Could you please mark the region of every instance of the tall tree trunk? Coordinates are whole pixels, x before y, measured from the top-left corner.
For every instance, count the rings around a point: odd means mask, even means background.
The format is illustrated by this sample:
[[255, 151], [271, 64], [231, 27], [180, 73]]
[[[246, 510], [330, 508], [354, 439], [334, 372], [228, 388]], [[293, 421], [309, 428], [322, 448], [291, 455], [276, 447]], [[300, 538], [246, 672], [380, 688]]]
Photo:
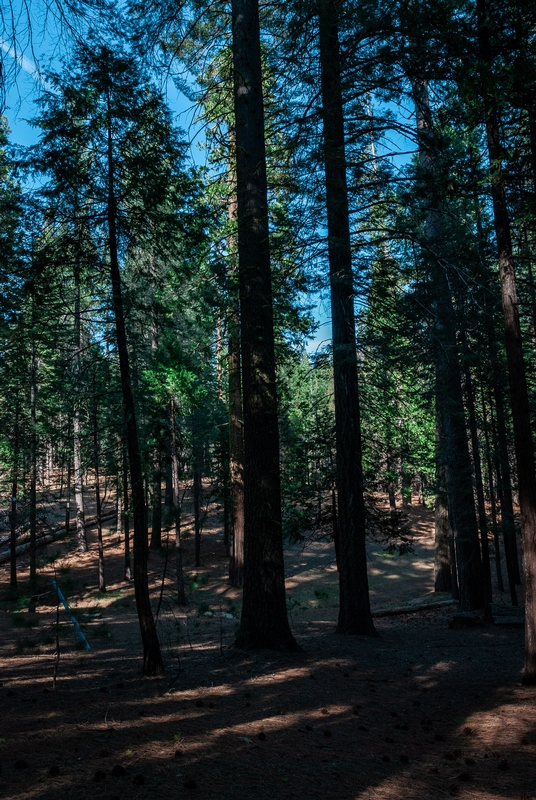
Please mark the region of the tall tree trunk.
[[445, 246], [442, 203], [437, 181], [438, 166], [436, 162], [438, 149], [433, 130], [427, 83], [421, 79], [413, 79], [412, 84], [416, 114], [420, 161], [428, 208], [426, 218], [426, 242], [435, 298], [435, 353], [436, 383], [442, 418], [442, 437], [438, 449], [439, 462], [445, 466], [450, 519], [455, 539], [457, 575], [460, 606], [462, 610], [482, 609], [485, 604], [485, 591], [472, 484], [472, 472], [465, 420], [453, 301], [447, 273], [447, 261], [441, 256]]
[[480, 532], [482, 560], [484, 577], [485, 599], [486, 603], [485, 608], [486, 618], [491, 621], [492, 586], [487, 524], [481, 462], [480, 457], [480, 447], [478, 439], [478, 432], [472, 378], [469, 368], [466, 368], [465, 377], [465, 383], [471, 440], [477, 500], [478, 519]]
[[451, 518], [450, 507], [448, 513], [450, 536], [449, 546], [450, 550], [451, 576], [452, 584], [452, 598], [458, 601], [460, 600], [460, 593], [458, 575], [456, 545], [455, 537], [450, 520]]
[[173, 514], [175, 532], [176, 558], [177, 598], [177, 602], [179, 606], [185, 606], [189, 604], [186, 596], [183, 563], [183, 556], [181, 538], [181, 510], [180, 487], [179, 481], [180, 477], [179, 460], [178, 441], [176, 429], [175, 408], [175, 402], [172, 397], [170, 404], [171, 457]]
[[116, 224], [117, 209], [115, 195], [112, 123], [108, 102], [107, 156], [108, 160], [108, 188], [107, 207], [111, 284], [112, 284], [112, 305], [115, 319], [116, 333], [121, 379], [132, 495], [134, 532], [134, 582], [136, 602], [143, 648], [143, 674], [149, 676], [160, 676], [164, 674], [164, 667], [149, 595], [147, 568], [148, 553], [142, 465], [139, 444], [134, 400], [132, 390], [119, 264]]
[[30, 542], [30, 593], [35, 594], [37, 577], [36, 572], [36, 544], [37, 522], [37, 415], [37, 363], [35, 339], [32, 332], [31, 347], [30, 386], [30, 481], [29, 504]]
[[70, 509], [71, 501], [71, 460], [69, 454], [67, 457], [67, 469], [66, 490], [65, 513], [65, 520], [64, 525], [66, 534], [68, 534], [70, 530], [71, 508]]
[[157, 550], [162, 547], [162, 506], [161, 487], [162, 473], [159, 448], [153, 454], [153, 470], [152, 493], [152, 527], [151, 532], [150, 549]]
[[451, 559], [451, 546], [452, 532], [450, 525], [447, 486], [447, 469], [443, 455], [443, 444], [445, 437], [443, 413], [443, 398], [438, 386], [436, 386], [436, 406], [435, 477], [436, 487], [435, 510], [434, 574], [434, 591], [439, 592], [453, 592], [452, 569], [454, 563]]
[[133, 577], [132, 569], [130, 543], [130, 503], [129, 490], [128, 467], [128, 456], [126, 440], [123, 438], [121, 443], [122, 457], [122, 482], [123, 500], [122, 505], [124, 532], [124, 577], [126, 581], [131, 581]]
[[13, 589], [17, 588], [16, 548], [17, 526], [17, 504], [19, 461], [20, 446], [19, 411], [19, 404], [17, 400], [15, 412], [12, 472], [11, 491], [10, 530], [10, 585]]
[[[445, 435], [442, 445], [443, 451], [440, 457], [446, 468], [446, 481], [450, 522], [455, 540], [457, 575], [460, 607], [463, 611], [485, 608], [485, 591], [473, 490], [471, 463], [468, 444], [461, 383], [461, 375], [455, 334], [451, 327], [453, 310], [450, 295], [444, 296], [449, 290], [446, 280], [440, 280], [441, 288], [438, 294], [443, 296], [436, 306], [438, 339], [443, 345], [437, 354], [438, 382], [444, 394], [444, 419]], [[450, 305], [450, 312], [444, 307]]]
[[531, 218], [524, 232], [525, 237], [526, 247], [528, 254], [527, 264], [528, 268], [528, 286], [530, 294], [531, 308], [532, 336], [534, 346], [536, 347], [536, 290], [534, 279], [529, 232], [532, 234], [532, 244], [534, 244], [534, 236], [536, 232], [536, 108], [534, 105], [534, 97], [531, 104], [529, 100], [527, 111], [529, 120], [529, 131], [532, 183], [532, 195], [527, 210]]
[[412, 496], [413, 474], [408, 469], [407, 461], [408, 457], [407, 448], [404, 446], [401, 456], [401, 483], [402, 505], [403, 510], [407, 511], [412, 504]]
[[514, 606], [518, 605], [516, 585], [520, 583], [519, 564], [513, 504], [512, 483], [509, 457], [504, 404], [501, 386], [496, 380], [493, 385], [496, 416], [494, 422], [494, 436], [496, 440], [498, 488], [501, 512], [501, 521], [508, 581], [511, 601]]
[[47, 441], [45, 446], [44, 461], [45, 489], [45, 496], [48, 501], [48, 496], [51, 490], [51, 486], [53, 466], [53, 460], [52, 447], [51, 442]]
[[506, 424], [506, 413], [502, 386], [504, 365], [499, 360], [494, 332], [489, 325], [488, 330], [488, 337], [490, 356], [492, 364], [492, 384], [496, 415], [496, 425], [497, 455], [499, 463], [498, 476], [498, 488], [501, 506], [501, 522], [503, 535], [508, 581], [512, 604], [518, 606], [516, 585], [521, 583], [513, 504], [511, 471], [508, 447], [508, 438]]
[[75, 396], [73, 419], [73, 453], [74, 475], [74, 487], [76, 518], [76, 528], [79, 552], [86, 552], [88, 548], [85, 520], [83, 489], [83, 477], [81, 447], [81, 422], [80, 415], [81, 369], [82, 335], [80, 305], [80, 269], [77, 261], [74, 270], [75, 298], [74, 318], [75, 334], [74, 371], [75, 384], [74, 388]]
[[298, 649], [289, 627], [287, 614], [284, 575], [278, 428], [272, 295], [269, 238], [263, 96], [258, 0], [232, 0], [233, 57], [238, 223], [238, 235], [244, 425], [244, 583], [242, 613], [236, 646], [246, 649], [269, 648], [294, 651]]
[[[229, 456], [232, 547], [229, 569], [229, 580], [231, 585], [239, 588], [243, 586], [244, 574], [244, 450], [241, 363], [239, 328], [240, 322], [238, 288], [236, 284], [236, 270], [229, 269], [228, 279], [230, 303], [228, 328], [229, 332], [228, 343], [229, 421]], [[231, 195], [228, 212], [230, 222], [236, 221], [236, 197]], [[229, 250], [232, 250], [234, 243], [231, 238]]]
[[[66, 451], [65, 446], [65, 441], [62, 441], [60, 457], [59, 458], [60, 480], [59, 494], [58, 499], [62, 500], [64, 496], [64, 482], [65, 460]], [[62, 422], [62, 417], [60, 414], [60, 426]]]
[[503, 468], [504, 464], [508, 464], [508, 460], [504, 461], [501, 458], [498, 433], [497, 430], [498, 426], [494, 417], [492, 399], [490, 394], [490, 410], [494, 457], [495, 470], [497, 477], [497, 493], [499, 505], [501, 513], [501, 526], [502, 530], [506, 565], [510, 596], [512, 605], [519, 606], [513, 571], [513, 563], [511, 552], [509, 554], [508, 540], [506, 533], [507, 525], [512, 528], [515, 535], [513, 512], [507, 513], [506, 509], [512, 507], [512, 493], [508, 470], [508, 481], [506, 481], [503, 475]]
[[[434, 591], [439, 592], [452, 592], [451, 557], [450, 542], [452, 534], [449, 523], [447, 495], [444, 489], [444, 476], [441, 482], [443, 489], [439, 485], [436, 493], [435, 512], [435, 535], [434, 558]], [[444, 470], [436, 473], [438, 479], [444, 474]]]
[[[156, 444], [152, 454], [153, 465], [152, 484], [152, 504], [150, 549], [157, 550], [162, 547], [162, 503], [161, 492], [162, 470], [161, 466], [162, 434], [160, 422], [157, 419], [155, 432]], [[159, 344], [158, 311], [155, 297], [153, 298], [152, 311], [152, 334], [151, 349], [154, 357], [156, 355]], [[155, 262], [153, 256], [150, 257], [150, 271], [154, 282], [155, 280]]]
[[498, 251], [501, 289], [512, 413], [524, 550], [523, 559], [525, 606], [525, 659], [523, 681], [524, 685], [536, 685], [536, 475], [529, 402], [519, 316], [515, 269], [512, 251], [510, 224], [506, 198], [505, 183], [502, 167], [502, 152], [496, 98], [488, 89], [492, 75], [492, 57], [490, 41], [490, 30], [491, 24], [486, 0], [477, 0], [478, 27], [481, 61], [486, 67], [481, 82], [486, 119], [486, 130], [490, 168], [494, 221]]
[[446, 468], [441, 455], [441, 448], [444, 435], [442, 413], [442, 405], [440, 393], [436, 391], [436, 483], [434, 568], [435, 575], [434, 588], [436, 592], [451, 592], [453, 588], [451, 565], [451, 542], [452, 534], [448, 510], [448, 498], [446, 484]]
[[232, 521], [230, 477], [230, 469], [228, 449], [228, 443], [223, 442], [222, 447], [223, 486], [223, 542], [226, 555], [229, 560], [229, 582], [231, 582], [231, 568], [230, 564], [232, 555]]
[[95, 491], [96, 513], [97, 530], [98, 552], [98, 583], [100, 592], [106, 592], [106, 586], [104, 568], [104, 553], [102, 523], [102, 511], [100, 489], [100, 482], [99, 459], [100, 458], [98, 432], [98, 416], [97, 391], [95, 376], [93, 376], [93, 451], [95, 479]]
[[76, 525], [78, 548], [79, 552], [86, 552], [88, 548], [87, 538], [85, 526], [85, 519], [83, 489], [83, 475], [81, 455], [81, 430], [79, 410], [76, 403], [74, 411], [73, 426], [73, 455], [74, 477], [74, 491], [75, 503]]
[[338, 522], [337, 505], [337, 498], [335, 485], [331, 486], [332, 514], [332, 535], [333, 539], [338, 573], [340, 573], [340, 557], [339, 534]]
[[[497, 350], [496, 329], [494, 322], [494, 306], [489, 295], [484, 293], [484, 304], [489, 355], [492, 368], [491, 377], [497, 420], [496, 427], [493, 414], [493, 401], [490, 393], [489, 401], [495, 469], [497, 477], [497, 495], [501, 511], [501, 528], [503, 536], [506, 566], [512, 604], [518, 606], [516, 584], [521, 583], [514, 517], [510, 467], [506, 428], [506, 418], [503, 399], [503, 381], [504, 365], [500, 362]], [[478, 183], [474, 188], [479, 250], [481, 259], [485, 260], [484, 241], [486, 241], [481, 219]], [[496, 559], [500, 559], [500, 549], [497, 538], [496, 545]], [[492, 494], [492, 514], [494, 509], [495, 495]], [[485, 413], [484, 395], [481, 402]], [[503, 586], [501, 574], [498, 585]], [[494, 539], [497, 535], [497, 529], [494, 528]]]
[[200, 552], [201, 540], [201, 511], [202, 489], [203, 453], [202, 428], [200, 424], [199, 411], [194, 411], [192, 423], [193, 423], [193, 494], [194, 516], [194, 564], [196, 568], [201, 566]]
[[499, 535], [498, 531], [497, 516], [496, 499], [493, 475], [493, 468], [487, 417], [483, 383], [481, 379], [481, 400], [483, 424], [485, 443], [485, 450], [491, 508], [493, 538], [494, 542], [495, 560], [497, 584], [499, 592], [504, 592], [504, 586], [501, 567], [501, 559]]
[[122, 481], [119, 476], [117, 476], [116, 491], [116, 535], [120, 543], [121, 539], [123, 522], [122, 518], [123, 514], [123, 503], [122, 494], [123, 490], [122, 485]]
[[333, 0], [319, 0], [319, 33], [324, 155], [332, 327], [336, 444], [336, 472], [339, 551], [339, 590], [340, 596], [337, 632], [343, 634], [376, 635], [370, 608], [365, 541], [366, 536], [357, 358], [355, 331], [353, 274], [352, 269], [347, 185], [343, 109], [338, 31], [337, 3]]
[[391, 526], [394, 533], [398, 528], [398, 522], [396, 502], [395, 481], [396, 473], [392, 449], [390, 444], [387, 444], [386, 449], [387, 482], [389, 509]]
[[[173, 492], [172, 469], [171, 458], [167, 457], [165, 463], [165, 484], [164, 503], [165, 509], [172, 509], [173, 505]], [[169, 452], [167, 455], [169, 456]]]

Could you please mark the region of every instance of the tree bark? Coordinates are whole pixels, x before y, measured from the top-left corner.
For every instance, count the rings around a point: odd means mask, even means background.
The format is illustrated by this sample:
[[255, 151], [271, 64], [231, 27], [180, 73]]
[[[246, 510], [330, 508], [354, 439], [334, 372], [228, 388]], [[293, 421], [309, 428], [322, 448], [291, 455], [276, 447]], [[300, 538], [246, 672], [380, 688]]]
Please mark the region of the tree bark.
[[490, 167], [494, 222], [497, 244], [511, 402], [524, 550], [523, 561], [525, 604], [525, 658], [523, 680], [524, 685], [536, 685], [536, 474], [528, 392], [519, 315], [517, 290], [504, 176], [502, 169], [502, 152], [496, 98], [488, 89], [492, 72], [492, 59], [490, 41], [490, 30], [491, 24], [486, 0], [477, 0], [478, 30], [481, 60], [485, 68], [481, 83], [486, 119], [486, 132]]
[[434, 570], [435, 574], [434, 588], [436, 592], [451, 592], [453, 588], [451, 565], [451, 548], [450, 544], [452, 536], [448, 511], [448, 498], [446, 486], [446, 468], [441, 457], [441, 443], [444, 436], [440, 394], [436, 392], [436, 485], [435, 518]]
[[494, 542], [495, 560], [497, 584], [499, 592], [504, 592], [504, 584], [502, 575], [500, 545], [497, 520], [497, 515], [496, 498], [493, 474], [493, 467], [487, 417], [483, 383], [481, 382], [481, 399], [483, 426], [485, 441], [485, 450], [491, 508], [493, 538]]
[[123, 490], [123, 486], [122, 481], [118, 475], [117, 479], [116, 490], [116, 535], [119, 541], [121, 540], [122, 528], [123, 503], [122, 494]]
[[129, 491], [128, 468], [128, 456], [126, 440], [124, 437], [121, 442], [122, 456], [122, 484], [123, 498], [122, 507], [124, 542], [124, 577], [126, 581], [131, 581], [133, 578], [131, 558], [130, 539], [130, 502]]
[[336, 442], [336, 471], [339, 553], [339, 613], [336, 631], [341, 634], [377, 635], [371, 614], [366, 559], [366, 538], [359, 395], [355, 330], [353, 277], [351, 255], [342, 93], [341, 84], [337, 5], [336, 0], [319, 0], [319, 33], [323, 130], [323, 149], [326, 183], [326, 198], [332, 329]]
[[36, 411], [37, 397], [37, 363], [35, 339], [32, 331], [31, 348], [30, 385], [30, 481], [29, 504], [30, 542], [30, 593], [34, 593], [36, 589], [36, 546], [37, 524], [37, 415]]
[[93, 375], [93, 454], [94, 463], [95, 485], [96, 518], [97, 526], [98, 556], [98, 583], [100, 592], [106, 592], [106, 587], [104, 565], [104, 553], [102, 523], [102, 513], [100, 489], [100, 480], [99, 461], [100, 455], [99, 450], [98, 427], [98, 412], [96, 380]]
[[203, 452], [202, 432], [199, 422], [199, 412], [194, 410], [193, 421], [193, 494], [194, 516], [194, 564], [196, 568], [201, 567], [200, 551], [201, 553], [201, 510], [202, 488]]
[[402, 505], [403, 510], [407, 511], [412, 504], [412, 495], [413, 475], [409, 472], [405, 466], [405, 460], [408, 454], [403, 452], [401, 458], [401, 483]]
[[452, 587], [451, 591], [453, 599], [460, 601], [460, 590], [458, 576], [458, 563], [456, 549], [456, 544], [455, 535], [450, 521], [451, 517], [450, 504], [448, 510], [448, 516], [450, 536], [449, 543], [450, 553], [451, 575]]
[[177, 600], [178, 606], [185, 606], [189, 604], [186, 596], [183, 563], [183, 558], [181, 538], [181, 511], [180, 488], [179, 480], [180, 476], [179, 461], [178, 442], [176, 429], [175, 408], [175, 402], [172, 397], [170, 404], [171, 455], [172, 485], [173, 514], [175, 533], [176, 555]]
[[387, 482], [388, 497], [391, 526], [394, 533], [398, 527], [398, 522], [396, 502], [395, 483], [395, 476], [396, 474], [394, 460], [391, 446], [387, 443], [386, 450]]
[[480, 531], [482, 562], [484, 579], [485, 599], [485, 616], [488, 621], [492, 621], [491, 611], [492, 595], [492, 588], [487, 519], [486, 518], [484, 491], [478, 436], [478, 431], [472, 378], [469, 368], [465, 370], [465, 384], [471, 441], [477, 500], [478, 521]]
[[[238, 290], [236, 283], [236, 270], [229, 269], [228, 280], [230, 303], [228, 328], [229, 332], [228, 343], [229, 418], [229, 457], [232, 548], [229, 569], [229, 581], [232, 586], [242, 588], [244, 579], [244, 454], [243, 419], [240, 338], [240, 313]], [[230, 222], [235, 222], [237, 213], [236, 198], [232, 193], [229, 203], [228, 214]], [[229, 250], [233, 249], [234, 242], [230, 236]]]
[[272, 296], [269, 238], [262, 75], [258, 0], [232, 0], [232, 19], [238, 227], [238, 237], [244, 424], [244, 583], [241, 623], [235, 645], [245, 649], [271, 648], [293, 651], [299, 649], [291, 633], [287, 616], [284, 575], [278, 429]]
[[152, 493], [152, 520], [150, 548], [154, 550], [159, 550], [162, 546], [162, 506], [161, 487], [162, 473], [159, 450], [157, 449], [153, 454], [153, 470]]
[[[162, 474], [162, 426], [157, 418], [155, 432], [156, 443], [152, 455], [153, 468], [152, 477], [152, 504], [150, 550], [159, 550], [162, 546], [162, 494], [161, 490]], [[153, 298], [152, 309], [152, 333], [151, 350], [155, 357], [159, 346], [159, 336], [158, 313], [156, 298]], [[154, 282], [156, 278], [154, 258], [151, 254], [150, 261], [150, 272]]]
[[492, 370], [492, 384], [496, 415], [496, 429], [498, 469], [498, 487], [501, 509], [501, 520], [508, 580], [512, 604], [518, 606], [516, 585], [521, 583], [513, 504], [511, 471], [508, 448], [508, 438], [506, 424], [506, 412], [502, 385], [504, 365], [499, 362], [494, 330], [489, 325], [488, 330], [488, 338]]
[[448, 516], [448, 509], [447, 496], [445, 491], [438, 487], [436, 494], [435, 511], [435, 536], [434, 559], [434, 591], [439, 592], [452, 592], [451, 558], [450, 545], [451, 533]]
[[79, 411], [75, 406], [73, 422], [73, 454], [74, 476], [74, 489], [75, 503], [76, 525], [78, 548], [79, 552], [86, 552], [88, 548], [86, 531], [85, 526], [85, 519], [83, 489], [83, 482], [81, 456], [81, 431]]
[[17, 504], [19, 461], [20, 446], [19, 435], [20, 437], [19, 422], [19, 405], [17, 401], [15, 412], [13, 454], [12, 476], [11, 487], [10, 533], [10, 585], [13, 589], [17, 588], [16, 548], [17, 526]]
[[132, 389], [119, 265], [116, 223], [117, 210], [115, 196], [112, 121], [108, 103], [107, 138], [108, 172], [108, 188], [107, 207], [111, 284], [112, 284], [112, 305], [115, 319], [116, 333], [121, 379], [132, 495], [134, 532], [134, 579], [135, 595], [143, 649], [143, 674], [147, 676], [160, 676], [164, 674], [164, 667], [150, 601], [147, 572], [147, 536], [142, 467], [138, 436], [135, 407]]
[[229, 338], [229, 414], [230, 436], [230, 487], [232, 538], [232, 553], [230, 563], [230, 584], [236, 587], [242, 587], [244, 576], [244, 460], [243, 417], [240, 361], [240, 345], [237, 327], [239, 323], [238, 312], [238, 299], [232, 306], [230, 326], [232, 326]]
[[456, 568], [460, 606], [462, 610], [482, 609], [485, 604], [485, 591], [473, 492], [471, 461], [467, 437], [461, 380], [461, 373], [456, 335], [454, 308], [447, 272], [447, 263], [441, 254], [444, 248], [443, 212], [441, 194], [438, 184], [437, 150], [430, 108], [427, 82], [421, 79], [413, 79], [412, 84], [415, 105], [421, 168], [428, 208], [426, 214], [426, 232], [427, 260], [430, 266], [435, 300], [435, 353], [436, 383], [442, 418], [442, 436], [437, 449], [440, 464], [445, 466], [450, 522], [455, 540]]
[[67, 457], [67, 469], [66, 490], [65, 513], [65, 529], [68, 533], [70, 529], [70, 524], [71, 510], [70, 506], [71, 502], [71, 460], [69, 454]]
[[75, 398], [73, 416], [73, 454], [74, 476], [74, 487], [78, 549], [81, 552], [86, 552], [88, 548], [85, 520], [83, 489], [83, 481], [81, 447], [81, 421], [80, 417], [81, 367], [82, 336], [80, 306], [80, 269], [77, 261], [74, 270], [75, 297], [74, 318], [75, 347], [74, 356], [74, 388]]

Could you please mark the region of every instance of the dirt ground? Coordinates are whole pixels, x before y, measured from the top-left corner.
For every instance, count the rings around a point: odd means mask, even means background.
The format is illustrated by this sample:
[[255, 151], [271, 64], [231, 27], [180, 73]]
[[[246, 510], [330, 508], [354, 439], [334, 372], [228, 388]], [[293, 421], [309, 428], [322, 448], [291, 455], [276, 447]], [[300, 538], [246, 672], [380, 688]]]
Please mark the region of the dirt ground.
[[[24, 597], [0, 602], [0, 796], [20, 800], [101, 800], [196, 797], [205, 800], [243, 800], [253, 798], [329, 798], [344, 800], [421, 800], [449, 797], [477, 800], [536, 800], [536, 689], [520, 686], [523, 651], [523, 630], [491, 625], [463, 630], [449, 630], [452, 606], [377, 618], [378, 639], [334, 635], [337, 612], [337, 579], [332, 546], [324, 541], [290, 549], [286, 554], [288, 608], [292, 627], [303, 653], [244, 653], [231, 648], [240, 610], [240, 593], [225, 583], [227, 564], [216, 515], [209, 515], [203, 534], [201, 569], [194, 569], [192, 540], [186, 541], [185, 560], [190, 606], [179, 610], [174, 601], [174, 558], [168, 559], [158, 626], [166, 664], [165, 679], [142, 679], [139, 636], [132, 585], [123, 582], [121, 543], [114, 529], [106, 533], [107, 594], [97, 592], [95, 532], [90, 530], [90, 552], [79, 556], [74, 540], [49, 545], [40, 558], [40, 598], [35, 615], [24, 609]], [[378, 542], [369, 543], [371, 598], [375, 611], [433, 599], [432, 512], [417, 506], [410, 512], [416, 547], [413, 554], [395, 557], [384, 552]], [[92, 649], [79, 649], [73, 627], [61, 607], [57, 624], [56, 598], [50, 583], [55, 573]], [[151, 593], [156, 607], [166, 561], [165, 551], [150, 554]], [[0, 566], [0, 596], [8, 599], [9, 567]], [[56, 631], [61, 651], [54, 690]], [[27, 579], [27, 561], [19, 564], [22, 586]]]

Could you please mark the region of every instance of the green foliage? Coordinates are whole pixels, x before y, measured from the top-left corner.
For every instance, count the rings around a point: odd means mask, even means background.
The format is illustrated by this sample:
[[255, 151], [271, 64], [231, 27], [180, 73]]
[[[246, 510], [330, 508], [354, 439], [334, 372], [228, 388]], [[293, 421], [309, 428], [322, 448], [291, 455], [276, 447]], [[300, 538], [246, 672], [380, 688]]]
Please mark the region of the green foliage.
[[308, 537], [330, 535], [333, 520], [332, 495], [334, 476], [333, 430], [334, 426], [331, 368], [327, 359], [322, 356], [312, 359], [304, 352], [299, 360], [288, 358], [280, 372], [282, 420], [281, 431], [282, 459], [283, 527], [286, 538], [293, 543]]
[[176, 364], [170, 366], [158, 365], [155, 370], [144, 370], [141, 374], [148, 391], [157, 402], [164, 403], [171, 397], [176, 398], [184, 412], [190, 411], [195, 405], [199, 404], [206, 395], [207, 389], [199, 385], [198, 375], [181, 364]]
[[196, 589], [201, 586], [207, 586], [209, 579], [209, 575], [205, 575], [199, 576], [198, 574], [194, 574], [190, 579], [190, 585], [192, 589]]

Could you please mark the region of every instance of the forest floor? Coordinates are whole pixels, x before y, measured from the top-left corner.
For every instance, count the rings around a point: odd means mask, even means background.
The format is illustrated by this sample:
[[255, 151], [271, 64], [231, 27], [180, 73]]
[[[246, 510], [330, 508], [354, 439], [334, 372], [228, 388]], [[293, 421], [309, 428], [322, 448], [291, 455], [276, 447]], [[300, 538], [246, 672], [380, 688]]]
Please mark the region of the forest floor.
[[[205, 800], [242, 800], [253, 798], [330, 798], [334, 800], [424, 800], [447, 797], [476, 800], [536, 800], [536, 688], [522, 687], [523, 630], [491, 625], [459, 630], [449, 629], [453, 606], [376, 617], [379, 638], [344, 637], [333, 634], [337, 615], [337, 577], [332, 546], [322, 541], [292, 548], [286, 554], [288, 608], [293, 631], [304, 652], [292, 655], [273, 652], [244, 653], [231, 647], [240, 609], [240, 593], [225, 583], [227, 564], [216, 514], [208, 514], [202, 538], [202, 567], [193, 569], [193, 541], [185, 544], [185, 565], [190, 606], [179, 610], [174, 601], [174, 558], [168, 559], [159, 629], [166, 664], [166, 677], [155, 681], [141, 678], [141, 649], [132, 585], [124, 582], [121, 543], [114, 529], [106, 532], [107, 594], [98, 593], [95, 532], [90, 530], [90, 552], [79, 555], [74, 538], [51, 544], [40, 556], [40, 598], [35, 614], [26, 610], [24, 597], [10, 598], [8, 564], [0, 566], [0, 796], [20, 800], [138, 800], [196, 797]], [[433, 601], [433, 513], [420, 506], [409, 513], [416, 544], [412, 555], [389, 555], [375, 540], [369, 543], [371, 599], [375, 610]], [[92, 647], [79, 650], [73, 627], [60, 606], [58, 625], [56, 599], [50, 583], [55, 573]], [[166, 550], [149, 556], [152, 600], [159, 600]], [[19, 562], [21, 586], [27, 582], [27, 558]], [[59, 636], [60, 658], [56, 660], [56, 632]]]

